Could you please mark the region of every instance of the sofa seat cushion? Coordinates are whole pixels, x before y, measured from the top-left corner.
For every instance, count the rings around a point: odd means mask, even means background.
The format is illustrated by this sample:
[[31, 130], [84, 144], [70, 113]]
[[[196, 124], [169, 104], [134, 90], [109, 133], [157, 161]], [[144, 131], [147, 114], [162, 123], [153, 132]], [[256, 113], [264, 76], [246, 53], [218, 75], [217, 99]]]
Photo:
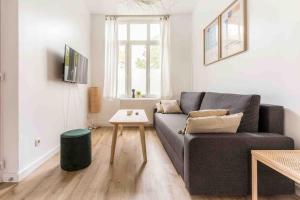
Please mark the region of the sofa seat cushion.
[[259, 115], [260, 95], [247, 95], [229, 94], [215, 93], [207, 92], [204, 97], [201, 106], [200, 110], [211, 109], [229, 109], [230, 114], [234, 114], [242, 112], [244, 115], [242, 119], [239, 127], [237, 132], [257, 132], [258, 130]]
[[182, 161], [183, 163], [184, 149], [184, 136], [178, 133], [180, 130], [184, 129], [186, 123], [187, 115], [181, 114], [169, 114], [155, 113], [156, 128], [160, 129], [166, 139], [177, 155]]

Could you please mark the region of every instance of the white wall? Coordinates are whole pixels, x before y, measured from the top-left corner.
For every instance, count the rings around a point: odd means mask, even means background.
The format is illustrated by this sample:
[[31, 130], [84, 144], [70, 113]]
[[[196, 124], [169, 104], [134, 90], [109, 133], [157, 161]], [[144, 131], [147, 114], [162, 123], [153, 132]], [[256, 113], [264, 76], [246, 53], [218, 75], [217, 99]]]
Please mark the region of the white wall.
[[19, 126], [18, 121], [18, 51], [18, 0], [1, 0], [1, 71], [5, 73], [6, 77], [6, 80], [1, 82], [1, 139], [0, 143], [1, 159], [5, 159], [5, 168], [3, 172], [3, 179], [13, 177], [18, 171], [18, 159], [19, 155], [18, 146], [18, 130]]
[[199, 0], [199, 5], [195, 10], [193, 16], [193, 88], [197, 91], [210, 91], [240, 93], [250, 94], [253, 93], [262, 95], [262, 103], [268, 103], [282, 105], [286, 107], [285, 130], [287, 135], [295, 139], [296, 144], [299, 149], [300, 145], [300, 135], [298, 132], [300, 129], [300, 93], [299, 89], [300, 81], [300, 14], [299, 10], [300, 4], [299, 0], [280, 1], [268, 0], [248, 0], [249, 38], [249, 49], [246, 53], [236, 56], [206, 67], [203, 66], [203, 37], [202, 30], [226, 8], [233, 0], [223, 0], [213, 1]]
[[192, 77], [191, 73], [192, 69], [192, 27], [192, 14], [179, 14], [177, 15], [171, 15], [170, 19], [171, 39], [171, 63], [170, 61], [172, 71], [171, 72], [171, 81], [173, 93], [174, 98], [179, 98], [182, 91], [190, 91], [192, 83]]
[[[60, 138], [60, 134], [67, 130], [77, 128], [87, 127], [87, 85], [79, 85], [62, 82], [62, 67], [65, 43], [89, 58], [90, 46], [90, 15], [83, 0], [53, 0], [49, 1], [31, 0], [19, 0], [19, 109], [19, 174], [20, 178], [24, 177], [43, 161], [59, 150]], [[41, 144], [37, 147], [34, 146], [34, 139], [41, 139]]]
[[[186, 91], [191, 89], [191, 75], [192, 57], [191, 44], [192, 40], [191, 36], [192, 24], [192, 14], [183, 14], [181, 15], [173, 15], [170, 17], [171, 31], [171, 80], [174, 98], [178, 98], [181, 91]], [[92, 85], [100, 87], [100, 91], [103, 91], [104, 77], [104, 68], [105, 38], [105, 16], [101, 15], [95, 14], [91, 16], [91, 52], [93, 72], [92, 73]], [[115, 100], [111, 101], [105, 99], [101, 99], [101, 110], [99, 114], [90, 115], [90, 118], [93, 119], [96, 124], [104, 126], [109, 125], [108, 121], [117, 110], [121, 108], [132, 108], [134, 103], [138, 108], [147, 110], [146, 111], [151, 124], [152, 122], [152, 109], [157, 101], [158, 100], [141, 100], [140, 102], [136, 99], [133, 104], [130, 100], [121, 100], [123, 101]]]

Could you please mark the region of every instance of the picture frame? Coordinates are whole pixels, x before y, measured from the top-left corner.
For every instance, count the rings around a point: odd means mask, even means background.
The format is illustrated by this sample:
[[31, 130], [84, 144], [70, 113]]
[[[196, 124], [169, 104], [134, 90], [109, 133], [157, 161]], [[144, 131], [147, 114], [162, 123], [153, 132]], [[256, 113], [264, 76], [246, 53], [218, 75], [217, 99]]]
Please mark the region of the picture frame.
[[220, 59], [228, 58], [246, 51], [248, 47], [248, 43], [247, 22], [247, 0], [236, 0], [219, 16], [220, 20]]
[[203, 31], [204, 43], [204, 65], [207, 66], [216, 62], [220, 60], [220, 19], [218, 16], [214, 21], [207, 26]]

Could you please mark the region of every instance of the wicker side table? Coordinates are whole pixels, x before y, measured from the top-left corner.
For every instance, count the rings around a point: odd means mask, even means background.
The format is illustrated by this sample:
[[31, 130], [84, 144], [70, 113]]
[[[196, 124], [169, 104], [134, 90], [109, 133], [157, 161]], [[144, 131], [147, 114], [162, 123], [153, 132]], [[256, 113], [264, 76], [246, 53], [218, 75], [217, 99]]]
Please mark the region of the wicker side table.
[[257, 161], [258, 161], [273, 169], [278, 172], [291, 179], [297, 183], [300, 183], [300, 150], [253, 150], [251, 151], [252, 157], [252, 200], [257, 200], [258, 198], [258, 192], [257, 169]]

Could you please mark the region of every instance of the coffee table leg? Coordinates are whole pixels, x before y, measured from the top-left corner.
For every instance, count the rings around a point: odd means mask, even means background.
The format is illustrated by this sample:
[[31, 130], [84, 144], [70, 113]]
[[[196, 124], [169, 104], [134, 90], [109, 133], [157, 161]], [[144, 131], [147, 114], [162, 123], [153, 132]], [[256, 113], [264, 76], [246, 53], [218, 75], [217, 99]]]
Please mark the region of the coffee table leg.
[[111, 149], [111, 155], [110, 162], [112, 165], [114, 158], [115, 150], [117, 138], [118, 129], [118, 125], [116, 124], [115, 123], [113, 130], [112, 140]]
[[252, 200], [258, 200], [258, 188], [257, 173], [257, 160], [253, 155], [252, 158]]
[[140, 125], [139, 127], [140, 131], [140, 136], [141, 140], [142, 150], [143, 154], [144, 162], [147, 162], [147, 156], [146, 147], [145, 136], [144, 125]]

